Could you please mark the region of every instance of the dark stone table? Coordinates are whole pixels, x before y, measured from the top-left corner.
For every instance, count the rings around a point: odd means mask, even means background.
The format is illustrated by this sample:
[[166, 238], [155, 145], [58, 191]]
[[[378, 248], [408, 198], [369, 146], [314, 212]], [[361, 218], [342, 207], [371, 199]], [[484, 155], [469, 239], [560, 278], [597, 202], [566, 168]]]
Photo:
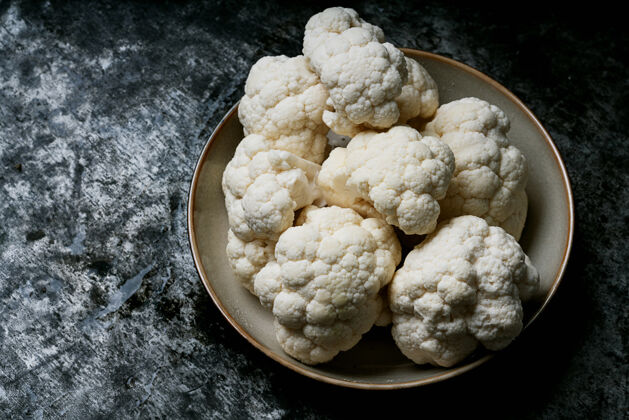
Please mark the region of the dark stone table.
[[521, 340], [486, 365], [457, 378], [426, 387], [378, 393], [346, 389], [319, 383], [287, 370], [252, 347], [227, 324], [209, 298], [195, 272], [186, 234], [186, 199], [193, 166], [213, 127], [241, 95], [249, 67], [262, 55], [299, 55], [304, 24], [308, 17], [333, 3], [203, 2], [4, 2], [0, 9], [0, 417], [77, 418], [197, 417], [202, 418], [348, 418], [352, 415], [390, 416], [408, 410], [418, 415], [545, 418], [622, 418], [628, 415], [628, 306], [629, 142], [628, 30], [619, 12], [598, 5], [566, 15], [561, 8], [527, 2], [484, 4], [473, 7], [429, 2], [412, 6], [392, 1], [354, 6], [365, 19], [382, 27], [395, 45], [427, 50], [462, 61], [495, 78], [522, 99], [549, 130], [565, 160], [574, 190], [577, 221], [573, 253], [565, 278], [549, 308]]

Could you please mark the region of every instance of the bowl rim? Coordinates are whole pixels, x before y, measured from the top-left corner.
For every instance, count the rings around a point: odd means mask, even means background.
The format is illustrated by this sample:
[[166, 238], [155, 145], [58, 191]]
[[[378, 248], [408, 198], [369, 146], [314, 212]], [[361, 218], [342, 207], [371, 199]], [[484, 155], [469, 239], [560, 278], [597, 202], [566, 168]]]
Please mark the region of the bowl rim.
[[[194, 221], [194, 211], [197, 187], [200, 173], [216, 137], [228, 120], [237, 112], [239, 100], [225, 115], [213, 130], [196, 163], [188, 194], [187, 217], [188, 238], [196, 270], [202, 282], [214, 303], [225, 318], [246, 340], [269, 357], [284, 366], [303, 375], [322, 382], [357, 389], [384, 390], [408, 388], [435, 383], [459, 375], [483, 364], [495, 356], [493, 352], [471, 362], [431, 377], [411, 381], [391, 383], [373, 383], [333, 378], [307, 369], [290, 360], [284, 359], [251, 336], [229, 313], [218, 297], [204, 269], [197, 245]], [[468, 65], [441, 55], [421, 50], [406, 48], [399, 48], [405, 55], [431, 59], [456, 67], [492, 86], [514, 103], [533, 123], [552, 151], [557, 165], [560, 171], [566, 192], [568, 205], [568, 221], [569, 229], [565, 245], [562, 260], [552, 285], [544, 301], [527, 322], [524, 329], [530, 326], [546, 307], [555, 293], [564, 275], [572, 247], [574, 232], [574, 207], [572, 189], [566, 168], [559, 152], [550, 135], [530, 109], [514, 94], [501, 84], [483, 73]]]

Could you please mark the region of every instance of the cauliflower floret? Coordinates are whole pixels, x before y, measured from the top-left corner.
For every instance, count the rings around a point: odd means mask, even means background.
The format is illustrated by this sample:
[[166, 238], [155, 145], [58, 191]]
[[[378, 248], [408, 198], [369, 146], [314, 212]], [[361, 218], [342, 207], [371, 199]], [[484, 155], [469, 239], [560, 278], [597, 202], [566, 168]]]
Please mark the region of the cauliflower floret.
[[326, 203], [352, 208], [364, 216], [384, 218], [388, 223], [399, 227], [407, 234], [426, 234], [435, 229], [440, 210], [437, 200], [444, 198], [454, 169], [454, 158], [449, 148], [435, 137], [422, 137], [418, 131], [408, 126], [396, 126], [383, 133], [368, 131], [362, 132], [353, 138], [346, 148], [336, 148], [324, 162], [317, 180]]
[[222, 184], [230, 227], [235, 235], [244, 241], [251, 241], [255, 239], [265, 239], [276, 240], [283, 231], [292, 225], [296, 210], [313, 203], [319, 196], [319, 190], [315, 183], [320, 166], [286, 151], [270, 150], [272, 142], [259, 135], [252, 134], [244, 138], [238, 146], [233, 157], [224, 170]]
[[424, 134], [437, 136], [453, 150], [456, 163], [454, 175], [446, 196], [440, 203], [442, 220], [461, 215], [469, 214], [484, 218], [489, 224], [501, 227], [519, 240], [526, 219], [528, 202], [525, 190], [527, 179], [527, 164], [524, 155], [514, 146], [510, 144], [507, 135], [510, 125], [506, 114], [496, 106], [477, 98], [465, 98], [440, 106], [433, 120], [427, 124]]
[[256, 239], [247, 242], [239, 239], [230, 228], [228, 232], [228, 240], [226, 250], [227, 257], [233, 272], [247, 290], [253, 294], [258, 296], [254, 289], [254, 278], [268, 263], [274, 261], [275, 241]]
[[379, 292], [390, 280], [401, 257], [401, 248], [392, 228], [379, 219], [364, 219], [353, 210], [336, 207], [319, 208], [310, 206], [303, 210], [297, 221], [297, 226], [289, 228], [280, 236], [275, 249], [276, 264], [270, 264], [254, 278], [254, 287], [264, 305], [271, 306], [275, 317], [276, 336], [283, 349], [290, 355], [307, 364], [314, 364], [329, 361], [339, 352], [352, 348], [381, 315], [384, 304]]
[[461, 216], [443, 223], [407, 256], [403, 266], [396, 273], [389, 287], [389, 301], [393, 322], [392, 335], [397, 345], [405, 355], [418, 364], [428, 363], [449, 367], [464, 359], [476, 348], [479, 342], [488, 349], [497, 350], [504, 348], [522, 331], [522, 301], [531, 298], [538, 288], [539, 278], [537, 271], [514, 238], [499, 227], [489, 226], [485, 220], [474, 216]]
[[[405, 124], [415, 118], [428, 119], [433, 116], [439, 105], [438, 89], [436, 83], [428, 73], [416, 60], [405, 57], [408, 76], [407, 83], [403, 86], [400, 94], [395, 100], [398, 106], [400, 114], [396, 124]], [[353, 137], [362, 131], [371, 129], [367, 124], [353, 124], [348, 118], [342, 118], [337, 114], [326, 111], [324, 114], [324, 122], [336, 133], [340, 133], [345, 136]]]
[[255, 276], [253, 282], [253, 294], [258, 297], [263, 307], [272, 311], [274, 299], [280, 292], [282, 288], [281, 277], [280, 279], [281, 272], [280, 267], [273, 257], [273, 260], [268, 262]]
[[400, 112], [400, 116], [397, 123], [401, 124], [405, 123], [414, 118], [418, 117], [424, 119], [432, 118], [439, 105], [439, 97], [436, 83], [426, 70], [415, 60], [411, 58], [405, 57], [407, 66], [408, 78], [407, 82], [402, 88], [402, 92], [396, 99]]
[[364, 217], [381, 217], [372, 204], [356, 194], [348, 187], [347, 182], [351, 174], [351, 170], [346, 165], [347, 149], [343, 147], [337, 147], [331, 151], [329, 156], [323, 163], [322, 167], [317, 179], [317, 183], [320, 188], [324, 200], [326, 204], [339, 206], [346, 208], [352, 208]]
[[317, 76], [310, 68], [305, 57], [299, 56], [290, 58], [285, 56], [262, 57], [251, 69], [245, 85], [245, 93], [240, 102], [238, 110], [239, 119], [243, 126], [245, 136], [252, 134], [259, 134], [272, 141], [273, 149], [284, 150], [316, 163], [322, 163], [327, 142], [326, 135], [328, 128], [321, 120], [328, 96], [326, 88], [322, 85]]
[[362, 20], [354, 9], [333, 7], [311, 17], [306, 25], [304, 39], [303, 52], [329, 93], [328, 104], [334, 111], [324, 111], [323, 121], [336, 132], [344, 135], [354, 125], [364, 124], [368, 127], [379, 128], [389, 128], [398, 121], [400, 114], [399, 107], [395, 100], [400, 94], [407, 79], [406, 61], [402, 52], [389, 43], [384, 42], [384, 35], [381, 29]]

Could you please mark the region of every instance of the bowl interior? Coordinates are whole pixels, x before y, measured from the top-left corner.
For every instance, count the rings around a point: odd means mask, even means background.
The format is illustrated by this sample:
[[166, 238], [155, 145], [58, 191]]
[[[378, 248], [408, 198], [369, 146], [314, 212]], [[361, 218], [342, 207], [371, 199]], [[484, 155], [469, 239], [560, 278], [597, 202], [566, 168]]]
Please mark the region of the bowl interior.
[[[491, 352], [479, 351], [454, 368], [442, 368], [415, 365], [403, 356], [396, 347], [387, 328], [374, 328], [351, 350], [340, 354], [331, 362], [316, 366], [304, 365], [284, 353], [275, 338], [272, 323], [272, 314], [262, 308], [257, 299], [242, 287], [231, 271], [225, 252], [228, 225], [221, 185], [222, 173], [243, 135], [237, 115], [237, 106], [234, 106], [215, 130], [198, 163], [192, 185], [188, 212], [190, 237], [194, 259], [201, 278], [216, 304], [233, 326], [254, 345], [277, 361], [303, 374], [328, 382], [347, 386], [370, 388], [392, 388], [412, 386], [438, 381], [473, 368], [491, 357]], [[573, 219], [570, 186], [560, 158], [548, 135], [530, 112], [506, 89], [473, 69], [449, 59], [416, 50], [404, 50], [405, 54], [418, 60], [434, 78], [439, 88], [440, 103], [445, 103], [462, 97], [475, 96], [497, 105], [507, 114], [511, 121], [510, 140], [526, 155], [529, 165], [529, 179], [527, 189], [529, 200], [528, 218], [520, 243], [540, 273], [541, 285], [538, 296], [525, 306], [527, 326], [539, 314], [554, 292], [564, 270], [571, 244]]]

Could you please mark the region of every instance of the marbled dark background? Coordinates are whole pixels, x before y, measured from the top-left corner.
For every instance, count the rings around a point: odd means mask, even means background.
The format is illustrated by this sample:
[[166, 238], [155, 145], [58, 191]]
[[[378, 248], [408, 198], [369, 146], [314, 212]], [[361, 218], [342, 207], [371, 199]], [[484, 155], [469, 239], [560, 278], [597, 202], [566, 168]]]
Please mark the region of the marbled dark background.
[[408, 410], [416, 416], [459, 414], [465, 416], [544, 418], [628, 418], [628, 302], [629, 146], [628, 31], [620, 13], [598, 2], [580, 11], [527, 2], [466, 5], [388, 2], [353, 5], [365, 19], [382, 27], [393, 44], [431, 51], [462, 61], [490, 75], [518, 95], [548, 128], [565, 160], [574, 190], [577, 222], [573, 254], [562, 285], [547, 311], [518, 343], [481, 368], [457, 378], [426, 387], [393, 392], [370, 393], [321, 384], [285, 369], [253, 348], [230, 327], [212, 303], [195, 273], [186, 236], [186, 199], [193, 166], [211, 130], [241, 94], [249, 67], [262, 55], [298, 55], [305, 21], [330, 3], [186, 2], [167, 3], [92, 1], [56, 2], [0, 2], [0, 417], [77, 418], [197, 417], [202, 418], [340, 418], [356, 415], [392, 416]]

